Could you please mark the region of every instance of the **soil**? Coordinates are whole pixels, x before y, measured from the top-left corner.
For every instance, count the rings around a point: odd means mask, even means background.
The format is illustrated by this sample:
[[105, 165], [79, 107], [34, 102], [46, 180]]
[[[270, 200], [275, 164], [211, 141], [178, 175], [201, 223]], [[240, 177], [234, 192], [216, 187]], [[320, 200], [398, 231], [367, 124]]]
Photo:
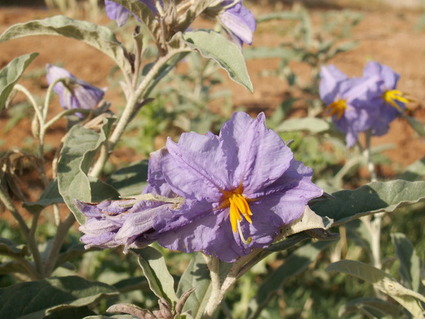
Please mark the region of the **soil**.
[[[370, 60], [376, 60], [391, 67], [401, 75], [399, 89], [410, 94], [416, 100], [411, 106], [411, 114], [419, 120], [425, 121], [425, 111], [422, 104], [425, 99], [425, 29], [415, 28], [423, 13], [418, 10], [383, 8], [367, 11], [363, 8], [359, 8], [365, 18], [352, 30], [351, 40], [358, 41], [358, 46], [354, 49], [339, 55], [330, 61], [351, 77], [360, 75], [366, 62]], [[50, 36], [40, 37], [36, 36], [0, 43], [0, 69], [15, 57], [31, 52], [40, 53], [25, 73], [27, 76], [20, 82], [37, 94], [42, 94], [46, 88], [45, 79], [36, 77], [44, 68], [47, 63], [62, 65], [72, 73], [98, 87], [107, 87], [111, 85], [107, 79], [113, 63], [107, 56], [84, 44], [74, 40]], [[233, 96], [235, 106], [243, 105], [252, 110], [269, 110], [280, 104], [289, 91], [287, 83], [277, 78], [260, 76], [260, 70], [274, 68], [278, 62], [274, 59], [248, 60], [248, 66], [255, 90], [253, 94], [233, 83], [229, 83]], [[393, 175], [394, 171], [406, 166], [425, 156], [425, 141], [416, 134], [402, 118], [391, 123], [390, 133], [382, 137], [375, 137], [372, 141], [374, 145], [390, 143], [395, 145], [394, 149], [384, 152], [395, 163], [386, 169], [388, 174]], [[12, 129], [5, 132], [6, 123], [11, 116], [7, 109], [0, 112], [0, 152], [17, 147], [36, 147], [25, 144], [26, 138], [31, 135], [31, 122], [28, 118], [21, 121]], [[13, 24], [54, 15], [56, 12], [40, 7], [10, 7], [0, 8], [0, 33]], [[273, 46], [282, 42], [279, 32], [269, 32], [273, 27], [260, 27], [255, 35], [254, 46], [268, 45]], [[52, 153], [56, 150], [65, 131], [63, 122], [54, 126], [47, 136], [47, 143], [52, 147]], [[122, 104], [123, 100], [117, 88], [112, 88], [106, 92], [106, 99], [111, 101], [113, 106]], [[321, 15], [326, 8], [310, 8], [314, 23], [319, 23]], [[290, 66], [298, 73], [305, 74], [309, 72], [303, 65], [295, 63]], [[266, 13], [270, 8], [259, 6], [250, 7], [255, 14]], [[135, 154], [125, 151], [123, 157], [129, 162]], [[289, 9], [291, 5], [279, 3], [278, 9]], [[20, 95], [16, 95], [14, 103], [25, 99]], [[98, 23], [106, 25], [109, 21], [103, 17]], [[340, 7], [334, 7], [338, 10], [345, 9]], [[296, 112], [292, 116], [300, 116]]]

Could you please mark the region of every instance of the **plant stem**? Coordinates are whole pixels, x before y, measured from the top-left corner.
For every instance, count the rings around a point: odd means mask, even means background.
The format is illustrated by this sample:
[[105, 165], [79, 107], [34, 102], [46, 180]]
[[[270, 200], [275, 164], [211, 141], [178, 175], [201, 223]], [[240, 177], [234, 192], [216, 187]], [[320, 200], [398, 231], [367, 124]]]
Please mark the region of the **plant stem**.
[[30, 251], [34, 259], [35, 266], [37, 274], [37, 278], [34, 279], [40, 279], [44, 277], [43, 264], [42, 259], [32, 232], [25, 222], [21, 215], [18, 211], [10, 198], [1, 186], [0, 188], [0, 200], [11, 213], [12, 215], [18, 223], [21, 231], [27, 242]]
[[59, 256], [59, 253], [65, 238], [68, 233], [68, 231], [74, 223], [75, 221], [74, 215], [71, 213], [69, 213], [65, 220], [59, 224], [56, 234], [53, 240], [53, 244], [52, 245], [45, 264], [45, 275], [49, 277], [54, 270]]
[[159, 58], [146, 75], [135, 91], [131, 93], [123, 112], [120, 117], [115, 128], [110, 137], [108, 150], [104, 150], [95, 164], [89, 176], [99, 177], [104, 166], [110, 154], [120, 139], [127, 126], [131, 120], [138, 105], [147, 96], [145, 96], [150, 90], [151, 83], [171, 58], [180, 53], [188, 52], [188, 49], [171, 50], [168, 54]]
[[221, 302], [223, 297], [223, 294], [221, 290], [221, 285], [219, 271], [219, 260], [215, 257], [204, 255], [205, 260], [208, 267], [210, 271], [211, 283], [212, 288], [211, 293], [209, 300], [206, 305], [204, 311], [203, 319], [212, 318], [217, 309]]

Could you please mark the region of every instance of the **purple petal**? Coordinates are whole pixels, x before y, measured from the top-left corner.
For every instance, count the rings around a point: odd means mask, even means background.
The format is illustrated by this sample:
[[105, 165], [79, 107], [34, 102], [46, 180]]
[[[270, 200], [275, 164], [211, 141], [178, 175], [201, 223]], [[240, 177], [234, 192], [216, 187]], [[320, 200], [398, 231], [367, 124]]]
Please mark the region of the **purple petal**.
[[46, 67], [47, 71], [46, 76], [49, 85], [60, 79], [70, 79], [69, 83], [66, 85], [60, 82], [54, 85], [53, 89], [59, 96], [61, 106], [65, 109], [74, 109], [78, 108], [85, 109], [92, 109], [96, 108], [99, 102], [103, 99], [104, 91], [82, 80], [78, 79], [68, 71], [62, 68], [48, 64]]
[[[263, 113], [259, 114], [256, 119], [252, 119], [247, 113], [237, 112], [233, 115], [231, 120], [224, 124], [220, 132], [220, 139], [223, 140], [223, 152], [226, 156], [226, 171], [233, 190], [242, 184], [244, 188], [244, 193], [249, 194], [272, 183], [284, 173], [293, 157], [291, 150], [275, 132], [267, 128], [265, 124], [265, 117]], [[280, 159], [272, 165], [270, 165], [270, 159]]]
[[105, 0], [105, 8], [107, 16], [112, 20], [115, 20], [118, 26], [120, 27], [124, 25], [128, 19], [131, 12], [122, 6], [110, 0]]
[[[233, 36], [237, 43], [241, 45], [243, 43], [252, 44], [253, 38], [253, 33], [256, 28], [256, 23], [254, 15], [252, 14], [250, 10], [243, 6], [241, 2], [237, 2], [236, 4], [224, 10], [219, 16], [220, 21], [229, 33]], [[222, 5], [225, 6], [230, 1], [224, 1]]]

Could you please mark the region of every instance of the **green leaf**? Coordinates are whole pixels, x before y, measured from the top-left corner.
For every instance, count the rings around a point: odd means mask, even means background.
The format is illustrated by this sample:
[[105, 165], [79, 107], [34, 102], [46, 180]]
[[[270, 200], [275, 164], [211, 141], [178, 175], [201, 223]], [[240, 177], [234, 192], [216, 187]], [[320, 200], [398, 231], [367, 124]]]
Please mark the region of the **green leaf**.
[[272, 272], [264, 281], [259, 288], [254, 305], [254, 311], [250, 318], [257, 318], [262, 310], [265, 308], [271, 297], [279, 291], [286, 281], [286, 280], [299, 274], [305, 271], [308, 267], [317, 257], [321, 251], [322, 251], [332, 243], [324, 240], [319, 242], [311, 243], [304, 245], [297, 249], [285, 260], [284, 264]]
[[419, 290], [421, 280], [420, 275], [420, 260], [414, 249], [413, 245], [407, 238], [404, 234], [400, 233], [394, 233], [390, 236], [395, 247], [396, 253], [400, 264], [399, 271], [403, 280], [403, 283], [409, 288], [414, 290], [418, 292]]
[[139, 258], [139, 264], [141, 267], [152, 291], [157, 297], [166, 299], [170, 304], [174, 304], [178, 299], [174, 287], [174, 280], [169, 272], [163, 256], [159, 251], [152, 247], [148, 246], [144, 248], [137, 250], [132, 250]]
[[408, 116], [404, 116], [405, 120], [406, 118], [407, 120], [410, 125], [416, 132], [418, 134], [423, 137], [424, 135], [425, 137], [425, 124], [419, 121], [412, 117]]
[[31, 53], [20, 56], [14, 59], [8, 64], [0, 70], [0, 111], [4, 108], [7, 100], [9, 96], [12, 91], [14, 86], [21, 76], [24, 71], [28, 66], [38, 55], [38, 53]]
[[189, 47], [200, 52], [201, 55], [207, 58], [215, 60], [223, 69], [227, 71], [229, 75], [232, 79], [245, 87], [253, 93], [253, 86], [249, 76], [244, 57], [238, 45], [230, 41], [220, 34], [210, 30], [197, 30], [184, 33], [183, 37]]
[[183, 312], [187, 312], [191, 314], [194, 319], [199, 319], [201, 316], [211, 293], [211, 287], [210, 272], [201, 253], [196, 253], [193, 257], [182, 276], [179, 282], [177, 290], [178, 295], [180, 296], [194, 287], [195, 289], [189, 297], [183, 307]]
[[14, 257], [23, 257], [27, 255], [28, 255], [28, 250], [26, 246], [18, 245], [12, 241], [8, 239], [4, 238], [0, 238], [0, 255], [4, 255]]
[[80, 319], [87, 316], [91, 315], [95, 315], [97, 313], [95, 313], [87, 307], [80, 307], [76, 308], [67, 308], [62, 310], [56, 311], [44, 317], [43, 319], [65, 319], [63, 318], [70, 319]]
[[399, 176], [400, 179], [409, 180], [407, 181], [423, 180], [425, 177], [425, 157], [419, 160], [418, 160], [407, 167], [405, 171]]
[[113, 187], [119, 192], [122, 197], [128, 197], [136, 194], [140, 194], [146, 183], [148, 174], [148, 160], [144, 160], [118, 170], [111, 175], [107, 181]]
[[363, 216], [380, 212], [392, 212], [400, 207], [420, 202], [425, 200], [425, 182], [422, 181], [412, 182], [401, 180], [396, 180], [387, 182], [374, 182], [360, 187], [354, 190], [345, 190], [333, 193], [332, 196], [335, 198], [321, 200], [312, 205], [312, 210], [321, 216], [326, 216], [334, 220], [333, 226], [340, 225]]
[[381, 270], [374, 267], [358, 261], [348, 260], [343, 260], [338, 262], [330, 264], [327, 268], [327, 271], [335, 271], [345, 273], [365, 281], [373, 285], [375, 288], [388, 295], [400, 304], [413, 315], [414, 318], [423, 318], [423, 310], [419, 301], [425, 302], [425, 297], [418, 293], [403, 286], [392, 278], [392, 277]]
[[286, 132], [295, 131], [299, 130], [308, 131], [312, 133], [319, 133], [327, 131], [330, 129], [330, 123], [322, 119], [310, 117], [304, 118], [295, 118], [284, 121], [279, 125], [276, 131], [281, 132]]
[[[23, 205], [25, 208], [34, 213], [43, 209], [48, 206], [59, 203], [64, 203], [64, 199], [62, 197], [59, 192], [57, 180], [54, 180], [48, 185], [40, 197], [38, 201], [34, 202], [25, 202]], [[94, 180], [89, 177], [90, 188], [91, 194], [91, 201], [95, 202], [104, 200], [106, 198], [118, 198], [120, 194], [117, 191], [114, 187], [100, 180]]]
[[351, 300], [344, 306], [340, 310], [338, 314], [339, 318], [346, 318], [349, 314], [354, 313], [358, 314], [360, 310], [365, 310], [369, 313], [375, 317], [380, 318], [385, 315], [389, 315], [393, 318], [400, 318], [400, 309], [396, 305], [377, 298], [359, 298], [357, 299]]
[[0, 289], [0, 318], [40, 319], [55, 311], [71, 308], [87, 306], [94, 303], [103, 298], [113, 296], [117, 294], [114, 288], [103, 283], [89, 281], [77, 276], [70, 276], [68, 277], [55, 277], [48, 279], [17, 284], [9, 287]]
[[63, 36], [81, 41], [101, 51], [113, 59], [122, 70], [128, 73], [131, 71], [131, 66], [127, 58], [128, 54], [125, 49], [117, 39], [114, 34], [109, 28], [97, 25], [86, 21], [76, 20], [60, 15], [52, 17], [20, 23], [16, 24], [10, 27], [0, 35], [0, 42], [2, 42], [27, 36], [50, 35]]
[[[105, 119], [100, 134], [94, 131], [79, 125], [75, 125], [68, 133], [65, 139], [58, 165], [58, 181], [59, 191], [68, 207], [73, 213], [80, 224], [85, 223], [85, 217], [78, 209], [74, 201], [77, 199], [81, 201], [90, 202], [93, 200], [89, 177], [86, 175], [92, 162], [96, 155], [98, 150], [109, 134], [113, 119]], [[108, 197], [102, 197], [102, 193], [96, 200], [105, 199]], [[112, 191], [106, 195], [109, 196], [113, 193]]]

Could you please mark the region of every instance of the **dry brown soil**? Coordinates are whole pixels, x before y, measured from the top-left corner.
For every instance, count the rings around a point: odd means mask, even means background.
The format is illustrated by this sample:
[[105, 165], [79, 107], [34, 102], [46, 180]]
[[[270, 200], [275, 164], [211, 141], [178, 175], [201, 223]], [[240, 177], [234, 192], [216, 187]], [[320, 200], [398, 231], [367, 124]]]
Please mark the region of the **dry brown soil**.
[[[353, 29], [352, 38], [360, 43], [357, 48], [336, 57], [332, 62], [349, 75], [353, 76], [360, 75], [367, 60], [375, 60], [388, 65], [402, 75], [398, 88], [411, 94], [417, 100], [412, 105], [412, 115], [425, 122], [425, 111], [422, 106], [425, 96], [425, 29], [416, 30], [415, 27], [422, 13], [417, 11], [404, 11], [392, 9], [382, 9], [373, 11], [363, 11], [364, 18], [360, 24]], [[41, 71], [47, 63], [59, 63], [79, 77], [99, 87], [111, 86], [107, 81], [108, 75], [113, 64], [109, 58], [88, 46], [77, 41], [58, 37], [46, 36], [44, 37], [29, 37], [0, 44], [0, 68], [16, 57], [31, 52], [40, 52], [39, 56], [32, 64], [27, 73]], [[278, 79], [260, 76], [259, 71], [265, 68], [269, 69], [276, 65], [277, 60], [250, 60], [248, 65], [255, 89], [254, 95], [235, 84], [230, 84], [233, 94], [235, 105], [246, 105], [255, 109], [269, 109], [279, 104], [289, 88], [286, 83]], [[374, 144], [391, 143], [395, 144], [396, 148], [385, 153], [399, 166], [406, 166], [425, 156], [425, 141], [415, 134], [405, 121], [400, 119], [392, 123], [389, 134], [372, 140]], [[0, 7], [0, 32], [15, 23], [48, 16], [56, 13], [44, 9], [24, 7]], [[0, 146], [0, 151], [13, 147], [22, 146], [26, 137], [30, 135], [30, 120], [22, 120], [17, 127], [5, 133], [3, 129], [9, 118], [7, 111], [2, 111], [0, 115], [0, 140], [4, 141]], [[260, 28], [255, 36], [254, 45], [276, 45], [281, 41], [277, 32], [269, 32], [270, 28]], [[54, 147], [58, 147], [60, 138], [64, 132], [63, 123], [59, 123], [48, 133], [47, 142]], [[42, 94], [46, 87], [45, 79], [24, 79], [22, 83], [38, 94]], [[122, 104], [123, 100], [117, 89], [109, 89], [105, 98], [112, 101], [113, 105]], [[311, 11], [315, 22], [320, 20], [319, 16], [326, 9], [314, 7]], [[252, 9], [259, 14], [267, 12], [266, 8], [259, 6]], [[294, 70], [303, 73], [303, 65], [293, 64]], [[104, 19], [99, 23], [107, 25], [108, 20]], [[22, 100], [23, 96], [17, 96], [15, 100]], [[134, 156], [130, 153], [124, 156]]]

